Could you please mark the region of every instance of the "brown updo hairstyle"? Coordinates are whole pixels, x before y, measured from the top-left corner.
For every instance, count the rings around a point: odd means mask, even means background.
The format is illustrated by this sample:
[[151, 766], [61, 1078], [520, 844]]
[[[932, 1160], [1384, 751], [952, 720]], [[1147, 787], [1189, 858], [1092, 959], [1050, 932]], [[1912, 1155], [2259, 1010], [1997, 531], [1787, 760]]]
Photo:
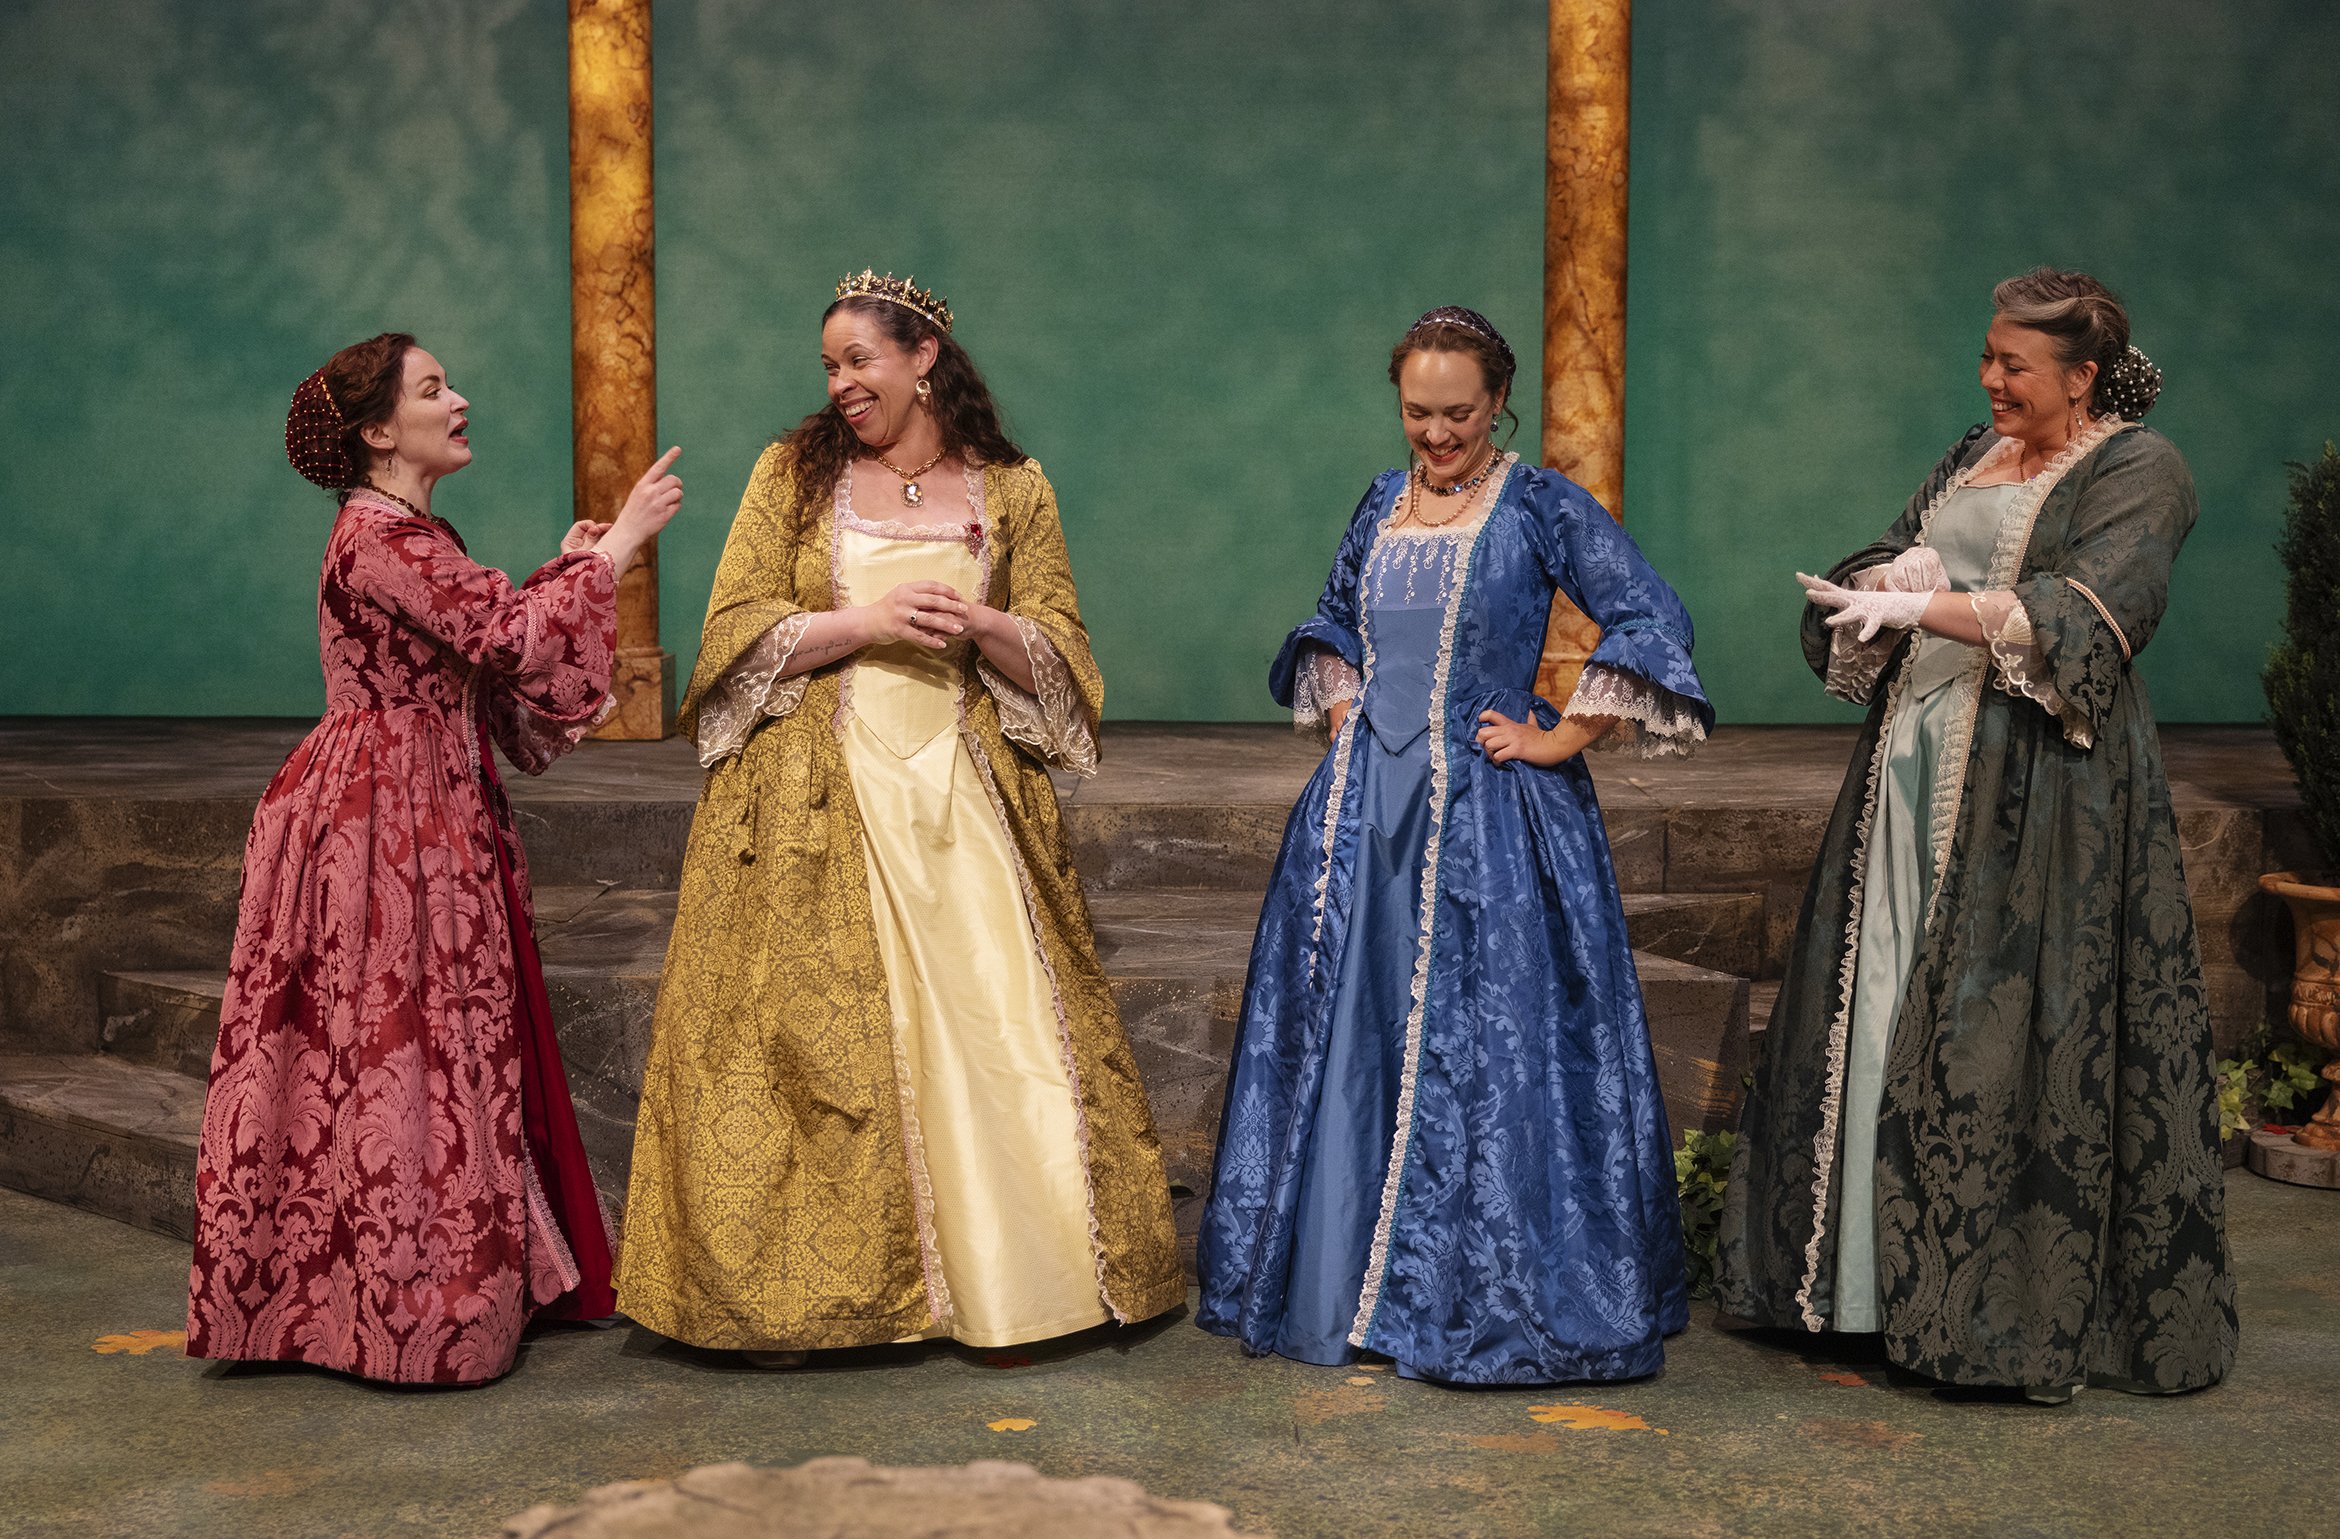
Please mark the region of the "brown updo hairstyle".
[[2117, 296], [2091, 274], [2042, 266], [1997, 284], [1992, 293], [1995, 316], [2050, 337], [2058, 363], [2069, 369], [2092, 362], [2098, 367], [2085, 405], [2094, 413], [2112, 412], [2134, 421], [2142, 417], [2158, 393], [2161, 372], [2131, 346], [2130, 316]]
[[1485, 390], [1503, 401], [1497, 417], [1511, 419], [1503, 441], [1506, 447], [1520, 424], [1511, 404], [1516, 365], [1514, 355], [1488, 322], [1474, 312], [1458, 312], [1475, 317], [1485, 333], [1458, 320], [1435, 319], [1441, 312], [1432, 311], [1408, 330], [1392, 350], [1388, 370], [1390, 382], [1398, 386], [1404, 360], [1415, 352], [1450, 352], [1466, 354], [1479, 363]]
[[343, 348], [296, 388], [288, 412], [286, 435], [287, 458], [302, 476], [320, 486], [343, 493], [365, 482], [374, 453], [361, 436], [363, 428], [388, 421], [395, 410], [402, 386], [404, 358], [417, 340], [410, 334], [391, 331]]
[[[927, 376], [932, 392], [928, 405], [935, 416], [944, 454], [958, 454], [973, 465], [1017, 465], [1029, 458], [1006, 434], [989, 388], [966, 350], [948, 333], [905, 305], [862, 295], [850, 295], [834, 301], [822, 314], [822, 323], [844, 309], [872, 318], [892, 344], [912, 353], [929, 337], [938, 343], [936, 359]], [[831, 492], [852, 461], [867, 451], [833, 400], [777, 439], [787, 452], [789, 471], [804, 509]]]

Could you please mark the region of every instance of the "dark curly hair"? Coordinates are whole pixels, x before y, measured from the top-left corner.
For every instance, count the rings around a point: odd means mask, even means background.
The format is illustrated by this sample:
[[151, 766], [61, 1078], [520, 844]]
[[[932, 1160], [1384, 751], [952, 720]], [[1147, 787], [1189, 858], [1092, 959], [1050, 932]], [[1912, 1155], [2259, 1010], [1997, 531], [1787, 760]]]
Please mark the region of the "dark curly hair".
[[1479, 363], [1485, 390], [1503, 401], [1497, 419], [1511, 419], [1502, 443], [1507, 446], [1521, 423], [1510, 403], [1517, 362], [1499, 338], [1491, 337], [1458, 322], [1435, 320], [1427, 316], [1407, 332], [1391, 351], [1388, 375], [1393, 386], [1399, 384], [1404, 359], [1416, 352], [1451, 352], [1469, 355]]
[[[936, 360], [927, 377], [932, 389], [931, 407], [941, 434], [942, 450], [979, 465], [1017, 465], [1029, 458], [1005, 433], [996, 403], [969, 354], [950, 335], [904, 305], [858, 295], [838, 299], [823, 312], [822, 324], [843, 309], [872, 318], [891, 342], [909, 352], [931, 337], [938, 345]], [[785, 452], [789, 476], [799, 494], [799, 507], [808, 508], [831, 492], [852, 461], [869, 452], [832, 400], [776, 439]]]

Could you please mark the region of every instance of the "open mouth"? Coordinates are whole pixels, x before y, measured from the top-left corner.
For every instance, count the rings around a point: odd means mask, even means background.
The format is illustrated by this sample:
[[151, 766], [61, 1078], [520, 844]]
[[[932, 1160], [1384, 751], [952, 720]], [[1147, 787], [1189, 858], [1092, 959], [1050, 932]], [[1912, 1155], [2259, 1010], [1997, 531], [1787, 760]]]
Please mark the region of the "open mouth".
[[456, 443], [468, 446], [468, 417], [459, 417], [451, 426], [451, 439]]
[[872, 414], [877, 403], [874, 397], [862, 396], [840, 402], [840, 410], [850, 423], [860, 423]]

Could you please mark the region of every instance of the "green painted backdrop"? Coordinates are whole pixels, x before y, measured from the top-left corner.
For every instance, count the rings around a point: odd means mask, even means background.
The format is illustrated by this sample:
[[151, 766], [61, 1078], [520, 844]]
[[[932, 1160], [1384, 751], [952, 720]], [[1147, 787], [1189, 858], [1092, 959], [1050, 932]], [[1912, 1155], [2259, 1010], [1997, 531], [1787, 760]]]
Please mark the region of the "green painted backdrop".
[[[820, 399], [814, 327], [836, 273], [866, 264], [912, 272], [948, 293], [1021, 438], [1055, 478], [1117, 717], [1264, 717], [1263, 663], [1310, 599], [1356, 493], [1399, 447], [1382, 366], [1396, 332], [1431, 303], [1475, 303], [1535, 358], [1540, 278], [1543, 5], [1525, 0], [1441, 4], [914, 0], [871, 14], [721, 0], [660, 0], [657, 37], [661, 435], [684, 446], [691, 501], [664, 543], [668, 643], [686, 664], [725, 525], [759, 444]], [[2244, 5], [1643, 0], [1635, 29], [1627, 521], [1699, 618], [1700, 660], [1726, 719], [1811, 721], [1835, 715], [1796, 656], [1792, 575], [1868, 538], [1979, 407], [1970, 367], [1992, 280], [2042, 259], [2091, 267], [2125, 293], [2171, 383], [2156, 421], [2193, 459], [2205, 508], [2146, 672], [2168, 719], [2249, 719], [2274, 614], [2283, 464], [2340, 432], [2340, 8], [2314, 0]], [[11, 546], [0, 566], [0, 712], [299, 714], [318, 707], [312, 586], [330, 506], [282, 463], [282, 400], [331, 347], [390, 325], [419, 331], [475, 401], [479, 462], [440, 497], [484, 560], [523, 569], [547, 553], [568, 512], [564, 31], [552, 0], [357, 5], [353, 0], [21, 0], [0, 13], [0, 505]]]

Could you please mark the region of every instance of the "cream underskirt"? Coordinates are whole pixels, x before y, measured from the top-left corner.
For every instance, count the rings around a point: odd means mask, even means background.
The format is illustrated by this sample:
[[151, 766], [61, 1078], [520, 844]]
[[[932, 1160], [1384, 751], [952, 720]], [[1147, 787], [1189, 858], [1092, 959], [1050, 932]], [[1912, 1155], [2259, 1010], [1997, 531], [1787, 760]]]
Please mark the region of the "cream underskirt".
[[[932, 1230], [951, 1311], [934, 1332], [977, 1346], [1003, 1346], [1066, 1334], [1107, 1320], [1092, 1246], [1076, 1116], [1054, 1004], [1005, 832], [958, 732], [959, 646], [938, 654], [907, 643], [865, 651], [852, 670], [842, 747], [859, 807], [878, 943], [886, 972], [896, 1045], [911, 1093], [903, 1112], [922, 1142], [933, 1195]], [[848, 603], [867, 603], [906, 581], [940, 580], [964, 594], [980, 592], [977, 561], [958, 540], [892, 538], [844, 529], [840, 557]]]

